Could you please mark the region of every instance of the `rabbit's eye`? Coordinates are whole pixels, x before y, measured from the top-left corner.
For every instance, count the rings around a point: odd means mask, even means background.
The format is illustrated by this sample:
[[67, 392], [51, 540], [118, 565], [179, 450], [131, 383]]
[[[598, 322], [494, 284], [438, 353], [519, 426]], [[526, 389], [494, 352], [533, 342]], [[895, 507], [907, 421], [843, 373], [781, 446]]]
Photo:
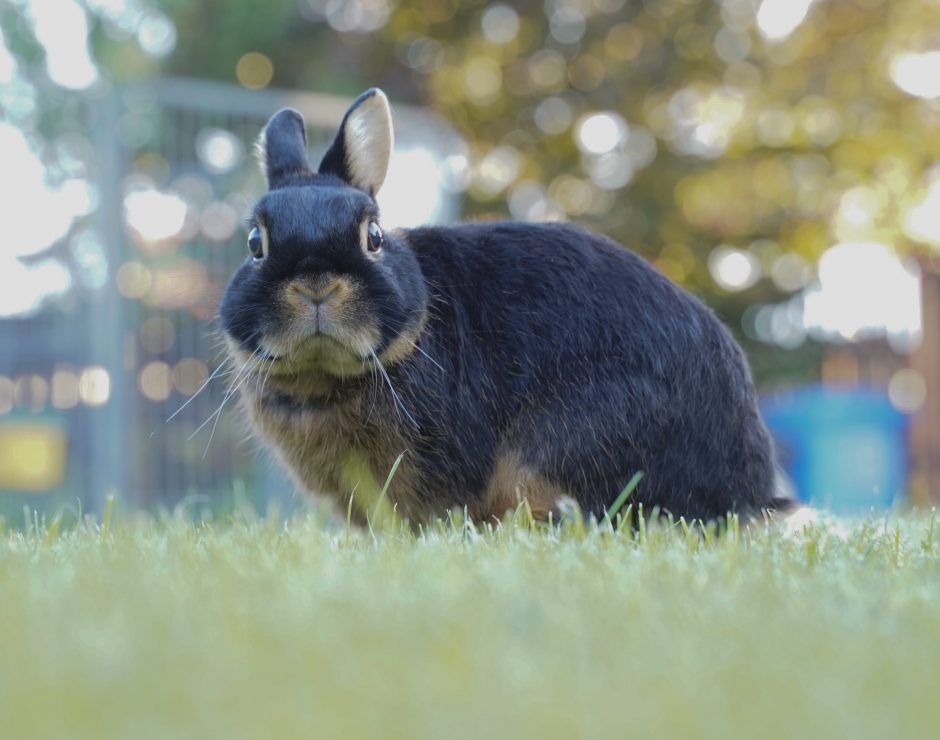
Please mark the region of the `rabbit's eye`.
[[255, 260], [260, 260], [264, 257], [263, 250], [263, 241], [260, 229], [256, 226], [251, 229], [248, 236], [248, 247], [251, 254]]
[[373, 221], [369, 223], [368, 230], [367, 249], [372, 253], [377, 253], [381, 250], [384, 238], [382, 230], [376, 222]]

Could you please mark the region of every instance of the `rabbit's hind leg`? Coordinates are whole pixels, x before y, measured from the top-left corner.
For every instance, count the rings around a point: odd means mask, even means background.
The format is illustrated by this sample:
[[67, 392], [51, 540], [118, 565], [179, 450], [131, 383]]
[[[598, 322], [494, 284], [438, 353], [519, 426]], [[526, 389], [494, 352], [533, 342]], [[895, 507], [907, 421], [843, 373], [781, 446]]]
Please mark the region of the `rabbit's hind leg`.
[[475, 521], [499, 521], [509, 512], [516, 509], [523, 501], [527, 503], [534, 519], [538, 521], [548, 521], [551, 514], [554, 521], [558, 520], [558, 502], [564, 498], [570, 498], [569, 494], [559, 486], [538, 472], [534, 466], [527, 464], [520, 453], [514, 450], [507, 450], [498, 454], [483, 496], [471, 513]]

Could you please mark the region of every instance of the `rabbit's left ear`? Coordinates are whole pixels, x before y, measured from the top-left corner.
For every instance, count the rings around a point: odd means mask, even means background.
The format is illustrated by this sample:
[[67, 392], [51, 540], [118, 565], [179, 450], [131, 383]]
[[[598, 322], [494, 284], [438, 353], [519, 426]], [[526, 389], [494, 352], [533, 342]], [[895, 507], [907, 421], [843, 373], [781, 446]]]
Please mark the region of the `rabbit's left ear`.
[[374, 196], [378, 191], [385, 179], [393, 144], [393, 133], [390, 107], [385, 94], [376, 87], [360, 95], [346, 112], [335, 139], [320, 163], [319, 173], [338, 176], [349, 184]]
[[269, 120], [256, 144], [256, 151], [271, 190], [288, 185], [297, 178], [311, 175], [307, 158], [307, 147], [304, 118], [295, 110], [287, 108], [278, 112]]

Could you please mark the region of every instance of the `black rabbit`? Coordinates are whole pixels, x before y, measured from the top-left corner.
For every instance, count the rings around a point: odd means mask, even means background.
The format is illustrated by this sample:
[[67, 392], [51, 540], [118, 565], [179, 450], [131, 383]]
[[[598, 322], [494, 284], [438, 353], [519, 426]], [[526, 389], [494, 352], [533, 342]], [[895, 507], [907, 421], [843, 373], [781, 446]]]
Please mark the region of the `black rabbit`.
[[304, 121], [295, 110], [282, 110], [271, 118], [258, 142], [269, 187], [254, 209], [248, 241], [249, 255], [231, 279], [220, 312], [230, 352], [242, 368], [240, 392], [254, 427], [306, 491], [328, 495], [365, 517], [393, 466], [399, 462], [385, 497], [405, 517], [418, 522], [458, 507], [478, 521], [499, 518], [525, 500], [537, 518], [546, 519], [569, 496], [587, 513], [602, 516], [637, 472], [644, 473], [629, 502], [691, 518], [714, 519], [735, 511], [745, 518], [791, 505], [774, 494], [775, 466], [771, 442], [757, 410], [753, 385], [741, 350], [712, 312], [629, 250], [571, 224], [479, 223], [383, 232], [374, 196], [384, 180], [392, 146], [391, 114], [385, 94], [373, 88], [353, 102], [316, 174], [307, 165]]

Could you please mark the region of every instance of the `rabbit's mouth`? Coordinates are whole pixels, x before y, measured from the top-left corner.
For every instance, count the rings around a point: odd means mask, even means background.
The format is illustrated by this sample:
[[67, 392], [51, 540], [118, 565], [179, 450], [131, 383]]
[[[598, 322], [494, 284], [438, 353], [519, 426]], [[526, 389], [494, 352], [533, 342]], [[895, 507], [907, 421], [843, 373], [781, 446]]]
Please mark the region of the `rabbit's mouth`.
[[372, 362], [371, 345], [365, 338], [343, 339], [324, 333], [316, 333], [299, 338], [291, 339], [262, 339], [258, 345], [272, 376], [316, 373], [344, 377], [362, 374], [368, 370]]
[[284, 285], [277, 293], [274, 325], [263, 332], [257, 344], [258, 350], [265, 354], [272, 373], [320, 372], [344, 377], [361, 374], [368, 368], [380, 337], [378, 327], [367, 306], [362, 285], [346, 277], [326, 273], [314, 278], [295, 279]]

